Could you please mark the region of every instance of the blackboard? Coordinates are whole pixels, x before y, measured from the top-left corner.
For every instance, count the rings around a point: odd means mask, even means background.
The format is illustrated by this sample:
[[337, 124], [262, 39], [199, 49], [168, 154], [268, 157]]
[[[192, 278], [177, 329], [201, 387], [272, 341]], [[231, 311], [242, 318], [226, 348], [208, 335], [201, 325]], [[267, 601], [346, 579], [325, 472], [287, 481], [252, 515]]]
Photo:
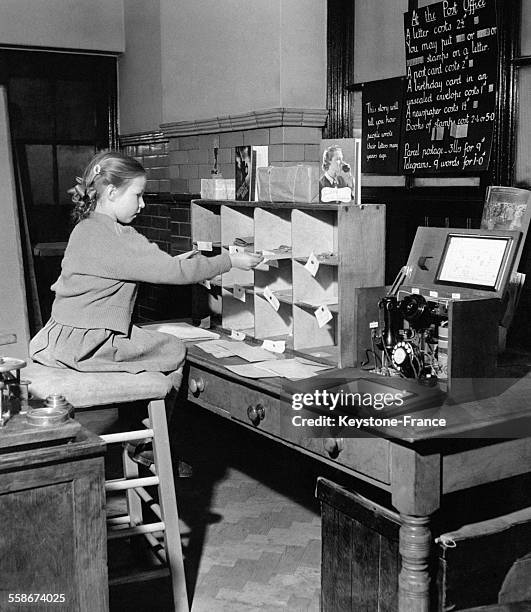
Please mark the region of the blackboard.
[[362, 91], [362, 146], [361, 169], [362, 173], [397, 174], [399, 170], [399, 149], [403, 101], [403, 89], [404, 81], [403, 77], [364, 83]]
[[460, 173], [485, 171], [488, 167], [495, 118], [498, 54], [495, 0], [445, 0], [405, 14], [406, 74], [401, 154], [401, 171], [406, 174]]

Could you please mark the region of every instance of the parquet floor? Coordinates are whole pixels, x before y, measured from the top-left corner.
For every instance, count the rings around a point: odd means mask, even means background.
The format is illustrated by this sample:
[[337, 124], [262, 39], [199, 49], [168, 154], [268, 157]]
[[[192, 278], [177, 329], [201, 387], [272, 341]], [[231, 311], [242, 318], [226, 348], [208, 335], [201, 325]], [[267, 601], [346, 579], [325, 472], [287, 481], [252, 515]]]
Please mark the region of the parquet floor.
[[[319, 609], [320, 586], [321, 528], [318, 504], [313, 495], [317, 474], [316, 465], [308, 460], [302, 460], [294, 453], [218, 417], [187, 409], [174, 416], [172, 423], [173, 456], [180, 457], [193, 467], [193, 477], [175, 479], [180, 513], [188, 588], [193, 599], [192, 612], [315, 611]], [[172, 610], [168, 583], [165, 579], [110, 588], [111, 611], [154, 612]], [[127, 550], [109, 549], [109, 563], [111, 567], [127, 565]], [[104, 429], [101, 413], [88, 413], [84, 418], [87, 426], [93, 430]], [[121, 501], [110, 500], [117, 510]]]

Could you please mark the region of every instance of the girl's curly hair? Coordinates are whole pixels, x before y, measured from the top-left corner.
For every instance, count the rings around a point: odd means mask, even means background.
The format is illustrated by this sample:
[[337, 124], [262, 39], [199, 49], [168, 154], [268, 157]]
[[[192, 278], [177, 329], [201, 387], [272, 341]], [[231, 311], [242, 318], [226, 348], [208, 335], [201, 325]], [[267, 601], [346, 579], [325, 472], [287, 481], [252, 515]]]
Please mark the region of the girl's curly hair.
[[76, 185], [67, 191], [72, 195], [74, 206], [72, 217], [74, 224], [88, 217], [94, 210], [98, 200], [107, 186], [111, 184], [118, 188], [130, 181], [140, 176], [145, 176], [146, 172], [142, 165], [135, 159], [124, 155], [118, 151], [109, 151], [96, 154], [86, 167], [82, 177], [76, 177]]

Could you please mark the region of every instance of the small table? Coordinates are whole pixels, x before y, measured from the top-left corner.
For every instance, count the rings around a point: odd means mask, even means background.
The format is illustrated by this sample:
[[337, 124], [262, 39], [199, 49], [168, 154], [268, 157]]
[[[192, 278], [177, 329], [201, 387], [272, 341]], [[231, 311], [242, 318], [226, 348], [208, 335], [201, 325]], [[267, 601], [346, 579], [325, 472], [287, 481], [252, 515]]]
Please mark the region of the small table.
[[[2, 578], [2, 589], [0, 593], [0, 609], [56, 609], [82, 612], [86, 610], [103, 611], [108, 610], [104, 476], [104, 461], [105, 443], [97, 436], [80, 427], [75, 421], [56, 427], [55, 437], [48, 431], [45, 441], [39, 433], [40, 428], [27, 424], [23, 415], [15, 415], [0, 432], [2, 447], [0, 451], [0, 523], [3, 527], [0, 542], [0, 574]], [[74, 437], [66, 438], [62, 427], [69, 427]], [[21, 436], [22, 431], [27, 434], [24, 441]]]

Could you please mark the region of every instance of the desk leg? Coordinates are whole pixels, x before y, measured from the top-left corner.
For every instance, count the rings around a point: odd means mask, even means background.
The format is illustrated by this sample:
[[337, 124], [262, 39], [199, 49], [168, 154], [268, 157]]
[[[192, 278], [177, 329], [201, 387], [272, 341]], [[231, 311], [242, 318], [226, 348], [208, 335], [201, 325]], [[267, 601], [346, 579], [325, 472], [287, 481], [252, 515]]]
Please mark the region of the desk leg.
[[392, 450], [392, 496], [393, 504], [400, 514], [401, 524], [399, 536], [399, 549], [402, 564], [399, 576], [399, 612], [429, 612], [430, 594], [429, 558], [431, 539], [429, 524], [431, 515], [440, 507], [440, 484], [441, 464], [439, 455], [421, 455], [411, 448], [393, 443]]
[[401, 557], [401, 570], [399, 576], [399, 612], [429, 612], [429, 596], [430, 578], [428, 568], [429, 555], [430, 551], [431, 533], [429, 527], [429, 517], [417, 517], [401, 514], [401, 525], [399, 537], [399, 549]]

